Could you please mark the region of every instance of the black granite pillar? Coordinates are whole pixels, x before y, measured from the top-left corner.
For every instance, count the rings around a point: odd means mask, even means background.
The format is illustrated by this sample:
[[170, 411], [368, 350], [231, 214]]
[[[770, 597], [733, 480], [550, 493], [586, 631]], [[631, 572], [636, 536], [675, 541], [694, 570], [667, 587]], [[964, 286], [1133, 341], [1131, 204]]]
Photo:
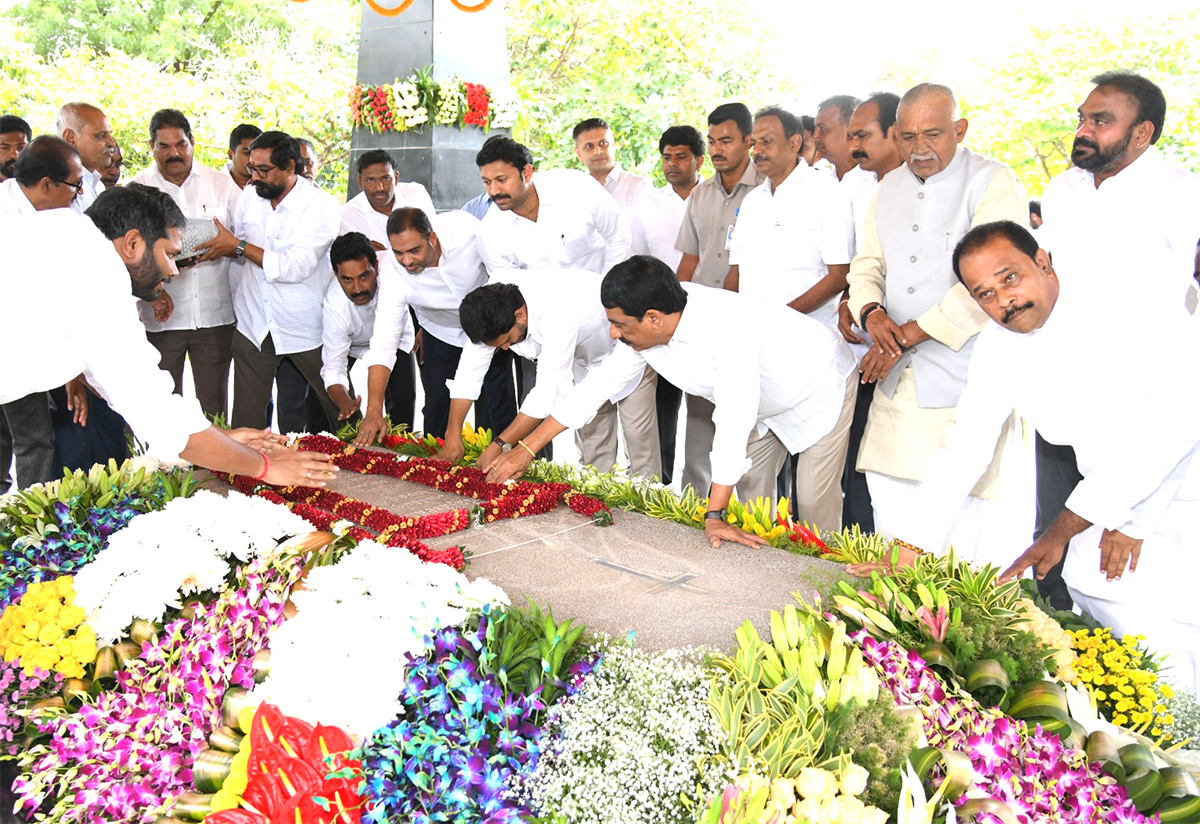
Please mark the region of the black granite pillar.
[[[504, 0], [495, 0], [481, 12], [463, 12], [447, 0], [417, 0], [397, 17], [383, 17], [363, 2], [357, 82], [374, 86], [406, 78], [416, 70], [432, 65], [434, 79], [447, 80], [457, 75], [463, 80], [493, 89], [508, 85], [508, 61], [505, 30]], [[457, 127], [426, 124], [422, 131], [376, 133], [355, 127], [351, 140], [349, 197], [360, 191], [354, 180], [358, 156], [364, 151], [379, 148], [389, 150], [397, 160], [400, 179], [419, 182], [428, 189], [438, 209], [457, 208], [483, 191], [473, 158], [487, 136], [480, 127], [469, 126], [460, 131]], [[398, 5], [398, 0], [378, 0], [383, 7]]]

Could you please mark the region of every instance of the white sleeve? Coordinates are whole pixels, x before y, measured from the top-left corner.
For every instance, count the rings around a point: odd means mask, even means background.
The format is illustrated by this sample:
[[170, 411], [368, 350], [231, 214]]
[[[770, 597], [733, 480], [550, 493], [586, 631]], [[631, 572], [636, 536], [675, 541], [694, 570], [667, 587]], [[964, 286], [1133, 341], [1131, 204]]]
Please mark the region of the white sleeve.
[[328, 269], [327, 253], [332, 243], [336, 238], [340, 222], [339, 208], [336, 199], [319, 192], [317, 196], [300, 217], [298, 225], [293, 233], [294, 242], [284, 250], [264, 250], [262, 266], [264, 276], [268, 282], [299, 283], [306, 281], [320, 265]]
[[755, 331], [744, 334], [735, 346], [729, 341], [714, 353], [715, 368], [713, 421], [715, 433], [710, 458], [712, 483], [735, 486], [750, 468], [751, 463], [747, 455], [747, 439], [757, 424], [761, 393], [759, 364], [762, 336]]
[[[322, 366], [321, 375], [326, 389], [339, 385], [349, 389], [348, 370], [348, 359], [352, 341], [350, 330], [346, 323], [346, 319], [336, 308], [327, 297], [323, 305], [322, 340]], [[341, 287], [335, 283], [333, 287], [341, 291]]]
[[494, 356], [495, 349], [482, 343], [464, 347], [453, 379], [447, 381], [450, 398], [475, 401], [480, 397], [482, 386]]
[[535, 385], [519, 408], [522, 413], [534, 418], [545, 418], [552, 410], [556, 401], [570, 389], [574, 382], [573, 369], [580, 327], [577, 317], [568, 312], [555, 312], [548, 321], [540, 354], [537, 360]]
[[[378, 365], [391, 369], [395, 366], [397, 349], [403, 348], [402, 344], [407, 338], [410, 352], [412, 345], [411, 320], [409, 316], [406, 286], [397, 273], [385, 269], [379, 273], [378, 304], [369, 349], [363, 360], [368, 367]], [[409, 334], [405, 335], [406, 328]]]
[[827, 266], [849, 264], [852, 258], [851, 251], [855, 235], [855, 226], [851, 202], [845, 191], [840, 186], [834, 185], [830, 189], [822, 215], [818, 243], [823, 263]]
[[617, 201], [602, 187], [591, 185], [585, 187], [590, 191], [592, 202], [592, 215], [595, 228], [605, 241], [605, 254], [602, 275], [617, 264], [627, 259], [631, 252], [631, 235], [628, 222], [625, 218]]
[[646, 363], [641, 355], [630, 347], [619, 345], [611, 354], [589, 371], [586, 377], [556, 401], [550, 414], [558, 421], [569, 428], [578, 429], [592, 420], [602, 405], [623, 390], [636, 378], [644, 373]]

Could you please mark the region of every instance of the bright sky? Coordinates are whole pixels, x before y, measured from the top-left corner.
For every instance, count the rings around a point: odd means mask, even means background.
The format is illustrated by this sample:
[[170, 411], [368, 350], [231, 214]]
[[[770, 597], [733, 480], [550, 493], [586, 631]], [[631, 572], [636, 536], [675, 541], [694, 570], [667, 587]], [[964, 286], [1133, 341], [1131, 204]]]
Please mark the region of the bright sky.
[[[796, 110], [813, 112], [819, 101], [833, 94], [847, 93], [862, 97], [875, 90], [875, 81], [890, 63], [927, 64], [930, 52], [938, 51], [943, 66], [965, 64], [976, 58], [998, 59], [1026, 41], [1031, 24], [1043, 28], [1066, 24], [1077, 27], [1086, 19], [1101, 27], [1122, 25], [1123, 21], [1193, 9], [1196, 0], [1140, 0], [1135, 5], [1105, 0], [1087, 3], [1058, 0], [1009, 0], [1003, 3], [922, 4], [862, 0], [845, 4], [814, 5], [798, 0], [764, 0], [768, 19], [779, 21], [775, 29], [779, 50], [775, 63], [779, 71], [795, 79], [801, 88]], [[954, 87], [954, 77], [928, 78]], [[826, 11], [835, 23], [821, 20]], [[1002, 7], [1003, 13], [989, 10]]]

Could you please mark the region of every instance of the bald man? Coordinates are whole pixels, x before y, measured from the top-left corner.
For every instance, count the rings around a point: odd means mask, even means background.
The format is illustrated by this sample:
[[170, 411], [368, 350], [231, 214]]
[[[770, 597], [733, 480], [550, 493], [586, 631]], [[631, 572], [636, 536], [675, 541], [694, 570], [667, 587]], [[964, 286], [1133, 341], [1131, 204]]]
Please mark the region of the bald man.
[[85, 170], [82, 190], [72, 204], [72, 208], [82, 214], [105, 189], [102, 173], [106, 172], [112, 164], [117, 154], [117, 147], [108, 118], [102, 110], [91, 104], [80, 102], [72, 102], [63, 105], [57, 112], [55, 124], [57, 135], [76, 149]]
[[[881, 180], [875, 202], [865, 219], [863, 237], [848, 277], [850, 311], [874, 342], [860, 363], [861, 381], [877, 383], [858, 459], [858, 469], [866, 474], [877, 532], [893, 535], [912, 505], [931, 459], [954, 420], [955, 406], [965, 385], [974, 338], [988, 319], [954, 275], [950, 257], [957, 241], [973, 226], [997, 220], [1026, 221], [1027, 199], [1011, 170], [962, 146], [969, 122], [960, 116], [953, 92], [943, 85], [924, 83], [910, 89], [901, 99], [897, 112], [898, 145], [905, 166]], [[998, 459], [976, 486], [951, 539], [961, 558], [986, 562], [990, 553], [1012, 551], [992, 523], [986, 499], [995, 496]], [[1002, 440], [994, 444], [997, 458]]]

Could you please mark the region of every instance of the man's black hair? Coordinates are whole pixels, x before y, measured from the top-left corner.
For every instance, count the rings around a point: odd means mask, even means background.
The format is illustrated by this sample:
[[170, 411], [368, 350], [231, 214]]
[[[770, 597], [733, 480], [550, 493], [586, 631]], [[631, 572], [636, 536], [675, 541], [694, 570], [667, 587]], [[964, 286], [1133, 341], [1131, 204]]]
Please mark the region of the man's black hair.
[[601, 302], [606, 309], [618, 308], [627, 315], [640, 321], [649, 309], [655, 309], [667, 315], [682, 311], [687, 304], [687, 295], [681, 286], [673, 270], [662, 260], [648, 255], [639, 255], [631, 257], [613, 267], [604, 278], [601, 285]]
[[961, 258], [976, 253], [997, 239], [1004, 239], [1032, 260], [1036, 260], [1039, 245], [1031, 232], [1026, 228], [1012, 221], [1002, 220], [982, 224], [971, 229], [959, 242], [955, 248], [952, 257], [952, 268], [961, 283], [963, 280], [960, 267]]
[[801, 119], [791, 112], [776, 105], [759, 110], [755, 115], [755, 120], [764, 117], [775, 117], [780, 121], [785, 137], [789, 139], [793, 136], [799, 134], [803, 140], [803, 135]]
[[19, 116], [11, 115], [0, 116], [0, 134], [5, 134], [15, 132], [20, 132], [24, 134], [27, 140], [32, 140], [32, 130], [28, 122]]
[[166, 237], [170, 228], [182, 230], [187, 222], [179, 207], [169, 195], [157, 188], [135, 183], [113, 188], [101, 193], [85, 213], [109, 240], [115, 240], [133, 229], [138, 230], [147, 246], [152, 248], [158, 241]]
[[800, 118], [802, 131], [807, 135], [813, 134], [815, 131], [815, 118], [811, 115], [801, 115]]
[[462, 328], [472, 342], [478, 344], [493, 341], [508, 333], [516, 323], [515, 314], [526, 303], [517, 285], [509, 283], [489, 283], [474, 289], [464, 297], [460, 304], [459, 316]]
[[837, 107], [839, 111], [839, 118], [842, 125], [848, 124], [849, 120], [852, 115], [854, 110], [862, 101], [855, 97], [850, 95], [834, 95], [822, 101], [818, 106], [818, 112], [822, 109], [828, 107]]
[[494, 135], [487, 139], [476, 156], [476, 163], [479, 168], [494, 162], [502, 161], [512, 166], [520, 172], [528, 165], [533, 165], [533, 157], [531, 151], [524, 145], [504, 135]]
[[150, 138], [152, 143], [156, 140], [157, 131], [163, 128], [177, 128], [183, 131], [189, 142], [194, 142], [189, 121], [183, 113], [174, 109], [167, 108], [156, 111], [151, 117], [149, 125]]
[[665, 151], [667, 146], [687, 146], [695, 157], [702, 158], [705, 154], [705, 140], [698, 130], [691, 126], [679, 125], [670, 127], [663, 132], [659, 141], [659, 151], [660, 155]]
[[243, 142], [248, 139], [253, 140], [263, 134], [263, 130], [256, 125], [243, 123], [235, 127], [231, 132], [229, 138], [229, 149], [234, 150]]
[[357, 163], [357, 174], [361, 175], [364, 169], [370, 166], [378, 164], [387, 164], [392, 170], [396, 170], [396, 162], [393, 156], [387, 151], [380, 149], [374, 149], [362, 153], [359, 157]]
[[604, 120], [600, 118], [590, 118], [582, 121], [574, 127], [572, 135], [574, 140], [577, 140], [582, 133], [598, 129], [610, 129], [609, 124]]
[[1157, 142], [1162, 133], [1166, 110], [1166, 98], [1160, 87], [1148, 79], [1135, 73], [1126, 71], [1109, 71], [1093, 77], [1091, 81], [1098, 86], [1112, 88], [1132, 98], [1138, 104], [1137, 122], [1150, 121], [1154, 130], [1150, 140], [1151, 145]]
[[1029, 211], [1031, 215], [1037, 215], [1039, 218], [1042, 217], [1042, 207], [1040, 201], [1031, 198], [1028, 203]]
[[888, 131], [896, 122], [896, 116], [900, 99], [899, 95], [889, 92], [879, 92], [871, 95], [862, 105], [869, 103], [875, 103], [877, 107], [877, 116], [876, 120], [885, 138]]
[[401, 234], [409, 230], [415, 230], [427, 240], [433, 231], [431, 222], [428, 215], [421, 209], [414, 207], [401, 207], [394, 210], [387, 220], [386, 231], [389, 236]]
[[329, 251], [331, 265], [336, 276], [340, 264], [348, 261], [365, 259], [377, 273], [379, 268], [377, 255], [368, 238], [360, 232], [350, 232], [339, 236], [333, 242]]
[[743, 139], [751, 134], [753, 126], [753, 119], [747, 106], [739, 102], [733, 102], [720, 105], [709, 114], [707, 122], [709, 126], [715, 126], [733, 120]]
[[270, 149], [270, 164], [285, 170], [288, 166], [289, 162], [294, 164], [293, 170], [296, 175], [302, 175], [306, 165], [297, 139], [282, 131], [267, 131], [259, 135], [250, 145], [251, 150]]
[[16, 160], [14, 176], [19, 185], [28, 188], [36, 187], [42, 179], [48, 177], [58, 182], [66, 182], [71, 172], [70, 161], [71, 156], [79, 157], [74, 147], [56, 136], [42, 135], [31, 141]]

